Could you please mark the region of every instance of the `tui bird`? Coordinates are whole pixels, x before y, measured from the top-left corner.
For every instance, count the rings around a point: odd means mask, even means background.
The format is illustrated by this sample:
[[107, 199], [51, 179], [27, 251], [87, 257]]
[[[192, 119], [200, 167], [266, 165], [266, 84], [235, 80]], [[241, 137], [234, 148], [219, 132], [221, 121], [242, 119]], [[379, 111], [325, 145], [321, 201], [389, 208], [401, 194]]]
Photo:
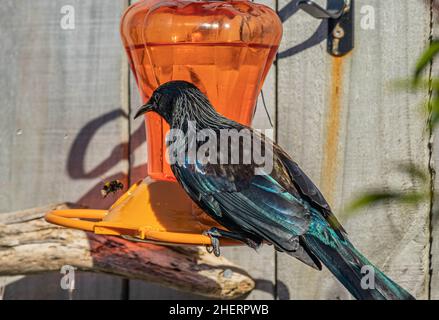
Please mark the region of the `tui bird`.
[[[347, 238], [347, 234], [334, 215], [320, 191], [283, 149], [257, 131], [229, 119], [217, 113], [205, 95], [193, 84], [183, 81], [172, 81], [160, 86], [153, 94], [150, 100], [137, 111], [135, 118], [147, 112], [156, 112], [169, 124], [171, 129], [167, 139], [168, 154], [172, 170], [176, 178], [194, 202], [227, 230], [213, 228], [205, 232], [211, 237], [214, 254], [219, 255], [219, 238], [228, 238], [241, 241], [253, 248], [257, 248], [264, 242], [274, 245], [275, 249], [288, 254], [321, 271], [323, 263], [356, 299], [388, 300], [393, 299], [414, 299], [410, 294], [386, 276], [357, 251]], [[271, 163], [270, 171], [253, 159], [244, 162], [245, 155], [249, 153], [249, 144], [245, 144], [246, 138], [251, 140], [250, 146], [259, 145]], [[368, 267], [374, 274], [374, 284], [365, 287], [362, 283], [364, 267]], [[225, 139], [223, 132], [234, 131], [239, 133], [239, 140], [231, 141], [230, 136]], [[191, 150], [201, 151], [201, 147], [206, 158], [198, 159]], [[204, 147], [209, 139], [215, 150]], [[231, 158], [239, 154], [238, 163]], [[190, 133], [205, 132], [199, 136]]]

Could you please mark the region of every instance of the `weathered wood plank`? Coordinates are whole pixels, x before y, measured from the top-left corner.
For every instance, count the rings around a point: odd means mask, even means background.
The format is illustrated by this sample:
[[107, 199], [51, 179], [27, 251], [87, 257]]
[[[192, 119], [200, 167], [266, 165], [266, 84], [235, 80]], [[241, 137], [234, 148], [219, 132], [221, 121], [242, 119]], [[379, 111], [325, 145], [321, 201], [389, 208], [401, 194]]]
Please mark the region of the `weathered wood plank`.
[[[79, 201], [92, 207], [107, 207], [110, 201], [102, 201], [98, 191], [103, 178], [114, 176], [123, 180], [127, 178], [128, 164], [123, 160], [127, 158], [127, 151], [124, 144], [128, 139], [127, 121], [121, 109], [124, 86], [121, 76], [123, 54], [119, 38], [118, 27], [120, 16], [126, 4], [124, 0], [86, 2], [78, 0], [68, 1], [37, 1], [16, 0], [3, 2], [0, 11], [0, 36], [2, 43], [0, 54], [0, 103], [2, 113], [0, 120], [0, 138], [2, 151], [0, 155], [0, 212], [37, 206], [50, 202]], [[29, 280], [20, 280], [20, 290], [14, 290], [14, 297], [27, 296], [42, 296], [59, 297], [48, 285], [43, 286]], [[108, 292], [114, 292], [112, 298], [119, 298], [120, 280], [97, 277], [91, 280], [85, 289], [77, 292], [77, 297], [89, 297], [93, 287], [108, 288]], [[61, 28], [62, 8], [65, 4], [75, 8], [75, 30], [65, 30]]]
[[[439, 299], [439, 226], [439, 198], [436, 196], [434, 200], [433, 213], [432, 211], [431, 220], [432, 242], [430, 251], [431, 253], [431, 268], [430, 291], [430, 299], [437, 300]], [[433, 142], [432, 165], [435, 171], [434, 190], [436, 195], [438, 194], [439, 188], [439, 178], [438, 174], [439, 170], [439, 131], [436, 127], [436, 131], [433, 133], [432, 142]], [[439, 8], [436, 4], [433, 11], [434, 15], [433, 17], [434, 21], [433, 36], [435, 39], [439, 39]], [[432, 66], [432, 77], [436, 78], [439, 77], [439, 61], [436, 59]]]
[[[428, 228], [429, 212], [428, 204], [414, 208], [391, 205], [365, 210], [354, 216], [342, 216], [339, 211], [357, 194], [367, 188], [382, 186], [411, 187], [414, 183], [410, 177], [403, 176], [395, 170], [398, 163], [413, 163], [427, 168], [429, 155], [425, 121], [418, 109], [419, 102], [426, 94], [414, 95], [392, 89], [392, 80], [407, 79], [419, 54], [425, 46], [429, 35], [429, 10], [419, 1], [371, 1], [357, 0], [356, 49], [352, 54], [342, 59], [331, 58], [326, 52], [325, 42], [291, 56], [279, 60], [279, 118], [278, 127], [280, 144], [284, 146], [322, 190], [348, 232], [353, 243], [374, 263], [404, 287], [419, 298], [427, 298], [429, 232]], [[278, 292], [280, 298], [305, 299], [345, 299], [351, 297], [326, 269], [319, 273], [284, 255], [279, 255], [278, 279], [288, 286]], [[312, 35], [320, 22], [299, 11], [284, 24], [285, 30], [283, 50], [296, 46]], [[360, 26], [361, 10], [365, 5], [374, 10], [376, 25], [373, 30], [366, 30]], [[280, 7], [287, 6], [287, 1], [281, 0]]]
[[[223, 248], [222, 252], [226, 258], [249, 272], [250, 276], [256, 281], [256, 288], [248, 295], [246, 299], [273, 299], [275, 278], [274, 257], [274, 253], [271, 247], [266, 246], [256, 252], [246, 247]], [[153, 284], [151, 284], [136, 280], [130, 280], [129, 288], [130, 292], [129, 297], [134, 300], [153, 299], [185, 299], [190, 300], [205, 299], [205, 297], [180, 292]], [[131, 141], [131, 180], [133, 183], [146, 176], [146, 145], [143, 124], [133, 126]], [[264, 87], [264, 93], [267, 106], [271, 114], [271, 118], [274, 119], [274, 72], [271, 72]], [[260, 98], [254, 123], [254, 127], [261, 129], [269, 129], [271, 128], [261, 100]], [[133, 87], [131, 98], [133, 108], [140, 106], [140, 100], [138, 96], [137, 89]], [[132, 83], [134, 87], [136, 83]]]
[[[123, 280], [117, 277], [100, 274], [96, 274], [87, 272], [75, 272], [75, 285], [76, 289], [71, 292], [61, 289], [60, 284], [63, 275], [58, 272], [51, 272], [43, 275], [34, 275], [28, 276], [11, 284], [6, 287], [4, 298], [6, 300], [57, 300], [61, 299], [66, 300], [119, 300], [122, 295], [120, 282]], [[29, 290], [31, 286], [38, 289]]]
[[[242, 247], [226, 248], [223, 250], [225, 257], [237, 264], [245, 268], [256, 282], [256, 286], [252, 293], [246, 298], [249, 300], [274, 299], [274, 291], [276, 279], [275, 278], [275, 253], [273, 247], [268, 246], [264, 246], [256, 252], [248, 247]], [[276, 92], [275, 73], [275, 66], [273, 66], [268, 75], [264, 84], [263, 93], [267, 110], [273, 124], [275, 125]], [[271, 126], [267, 113], [264, 108], [263, 100], [261, 95], [258, 101], [256, 113], [252, 126], [257, 129], [261, 130], [273, 138], [275, 128]], [[274, 1], [265, 1], [265, 4], [274, 8]]]
[[[275, 282], [274, 252], [271, 247], [264, 247], [258, 253], [246, 247], [236, 247], [234, 248], [225, 248], [221, 251], [227, 259], [239, 265], [248, 271], [250, 275], [256, 282], [256, 288], [246, 299], [273, 299]], [[133, 127], [131, 131], [131, 154], [130, 158], [131, 168], [131, 182], [133, 183], [146, 176], [146, 144], [143, 123], [133, 123]], [[181, 293], [174, 290], [138, 281], [130, 281], [130, 299], [205, 299], [199, 296]], [[275, 118], [275, 71], [273, 67], [266, 79], [263, 91], [267, 108], [273, 122]], [[272, 129], [265, 110], [264, 109], [262, 98], [260, 96], [257, 109], [253, 123], [253, 127], [263, 130], [268, 129]], [[131, 105], [133, 110], [140, 105], [140, 101], [139, 96], [135, 82], [131, 80]], [[258, 1], [275, 9], [275, 0]]]

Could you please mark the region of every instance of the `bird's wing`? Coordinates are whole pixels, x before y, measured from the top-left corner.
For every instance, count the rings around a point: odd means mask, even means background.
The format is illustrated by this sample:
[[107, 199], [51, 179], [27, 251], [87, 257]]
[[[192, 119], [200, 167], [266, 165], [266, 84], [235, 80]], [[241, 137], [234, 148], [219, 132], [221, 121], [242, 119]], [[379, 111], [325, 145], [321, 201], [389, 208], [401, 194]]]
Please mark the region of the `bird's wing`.
[[289, 193], [279, 184], [269, 176], [254, 176], [246, 188], [231, 191], [229, 184], [235, 184], [224, 177], [224, 187], [221, 191], [220, 179], [216, 175], [213, 179], [208, 175], [202, 175], [199, 171], [189, 166], [180, 166], [173, 169], [175, 174], [193, 200], [203, 209], [214, 217], [218, 222], [227, 221], [232, 221], [234, 226], [239, 226], [239, 230], [256, 235], [275, 245], [278, 250], [284, 251], [312, 267], [321, 270], [321, 263], [310, 251], [300, 236], [307, 231], [310, 218], [309, 210], [303, 202]]
[[292, 182], [287, 169], [279, 157], [273, 154], [273, 169], [270, 174], [260, 175], [255, 174], [257, 164], [235, 164], [189, 163], [174, 165], [172, 167], [175, 175], [193, 200], [220, 222], [225, 220], [230, 221], [244, 231], [258, 236], [276, 245], [278, 249], [285, 251], [313, 267], [320, 269], [321, 265], [318, 261], [307, 249], [300, 236], [307, 232], [310, 221], [310, 212], [312, 208], [302, 197]]
[[333, 213], [329, 205], [320, 191], [295, 162], [279, 147], [275, 146], [277, 155], [287, 169], [293, 183], [296, 188], [304, 199], [317, 209], [335, 231], [344, 239], [346, 234], [346, 232]]
[[[346, 232], [333, 213], [329, 205], [320, 191], [310, 179], [282, 148], [268, 139], [262, 134], [248, 128], [242, 127], [239, 132], [245, 132], [242, 128], [248, 129], [247, 134], [249, 134], [253, 145], [261, 146], [265, 151], [265, 157], [271, 157], [273, 169], [266, 174], [265, 178], [269, 177], [271, 179], [263, 181], [257, 178], [258, 183], [263, 183], [265, 188], [269, 189], [275, 187], [275, 192], [281, 192], [279, 188], [286, 192], [294, 195], [317, 210], [326, 220], [335, 231], [344, 239]], [[233, 192], [250, 189], [254, 177], [256, 165], [253, 157], [250, 164], [226, 165], [213, 165], [209, 163], [204, 166], [196, 166], [197, 170], [205, 176], [209, 185], [214, 192], [221, 191]], [[240, 139], [238, 151], [242, 158], [245, 147]]]

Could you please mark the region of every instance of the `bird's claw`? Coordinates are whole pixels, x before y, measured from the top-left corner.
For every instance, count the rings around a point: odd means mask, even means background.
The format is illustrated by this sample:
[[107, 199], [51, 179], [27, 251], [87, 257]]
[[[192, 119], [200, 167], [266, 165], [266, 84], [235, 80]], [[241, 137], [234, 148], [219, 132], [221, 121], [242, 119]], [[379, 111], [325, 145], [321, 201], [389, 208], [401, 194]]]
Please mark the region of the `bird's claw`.
[[213, 247], [210, 245], [206, 245], [205, 247], [207, 252], [210, 254], [213, 252]]
[[211, 244], [210, 246], [206, 246], [206, 249], [208, 253], [214, 253], [215, 256], [218, 257], [221, 255], [220, 248], [220, 243], [219, 239], [220, 235], [217, 229], [215, 228], [213, 228], [203, 233], [208, 236], [209, 236], [211, 240]]
[[213, 245], [207, 246], [206, 245], [206, 249], [208, 253], [213, 253], [216, 257], [220, 257], [221, 253], [220, 251], [219, 240], [216, 238], [211, 238], [212, 244]]

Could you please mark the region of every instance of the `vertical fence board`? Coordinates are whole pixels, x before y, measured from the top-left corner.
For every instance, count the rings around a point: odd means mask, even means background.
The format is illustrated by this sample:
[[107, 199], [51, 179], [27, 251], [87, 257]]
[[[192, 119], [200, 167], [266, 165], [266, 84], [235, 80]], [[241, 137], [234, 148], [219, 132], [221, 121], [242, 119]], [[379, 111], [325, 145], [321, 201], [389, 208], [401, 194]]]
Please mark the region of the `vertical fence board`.
[[[126, 145], [128, 138], [127, 118], [122, 109], [123, 90], [128, 90], [128, 86], [122, 82], [122, 52], [119, 37], [118, 26], [121, 13], [126, 5], [124, 1], [86, 1], [12, 0], [2, 2], [0, 9], [0, 38], [2, 42], [0, 50], [0, 106], [2, 113], [0, 120], [0, 176], [0, 212], [29, 208], [56, 202], [77, 201], [95, 208], [106, 208], [113, 199], [102, 201], [99, 191], [104, 179], [116, 177], [126, 182], [128, 167], [126, 160], [128, 156]], [[6, 298], [35, 298], [39, 297], [66, 298], [58, 292], [61, 275], [52, 274], [51, 276], [34, 276], [6, 287]], [[105, 298], [118, 299], [121, 295], [121, 282], [119, 278], [79, 274], [75, 298]], [[62, 14], [61, 7], [69, 5], [75, 9], [75, 30], [66, 30], [61, 27]]]
[[[356, 48], [353, 53], [342, 59], [331, 58], [326, 52], [326, 45], [324, 41], [306, 50], [307, 37], [311, 37], [320, 22], [299, 11], [284, 24], [286, 30], [283, 45], [284, 54], [279, 62], [279, 120], [278, 125], [279, 141], [299, 163], [321, 189], [350, 235], [352, 242], [377, 266], [419, 298], [427, 298], [429, 232], [428, 227], [429, 207], [427, 203], [416, 208], [398, 206], [390, 204], [376, 208], [371, 208], [349, 216], [341, 214], [344, 205], [367, 188], [392, 186], [406, 190], [415, 184], [414, 179], [400, 174], [396, 168], [399, 163], [412, 163], [427, 169], [429, 157], [426, 121], [419, 109], [419, 103], [427, 94], [414, 95], [405, 90], [395, 91], [391, 81], [410, 78], [416, 59], [425, 46], [430, 32], [429, 10], [419, 1], [369, 1], [357, 0], [356, 5]], [[279, 287], [279, 299], [328, 299], [350, 298], [348, 294], [327, 270], [317, 272], [284, 255], [279, 255], [278, 280], [285, 283], [286, 287]], [[363, 27], [365, 13], [372, 9], [375, 14], [375, 29], [367, 30]], [[287, 5], [287, 1], [281, 1], [281, 8]], [[300, 50], [287, 50], [298, 45]], [[321, 28], [320, 39], [326, 32]], [[319, 39], [319, 32], [314, 38]]]
[[[262, 247], [258, 253], [246, 247], [238, 247], [234, 248], [223, 248], [222, 252], [229, 260], [234, 262], [244, 269], [248, 270], [250, 274], [256, 281], [256, 289], [245, 299], [273, 299], [274, 295], [275, 273], [275, 262], [273, 249], [270, 247]], [[144, 140], [145, 133], [144, 132], [143, 123], [132, 123], [131, 138], [131, 154], [130, 158], [131, 168], [131, 182], [133, 183], [146, 176], [146, 144]], [[130, 281], [130, 299], [204, 299], [194, 294], [181, 293], [174, 290], [138, 281]], [[263, 91], [268, 112], [273, 122], [275, 115], [275, 96], [276, 92], [275, 85], [275, 72], [273, 67], [266, 79]], [[264, 108], [262, 99], [260, 96], [257, 109], [253, 123], [253, 127], [263, 130], [268, 129], [272, 129], [266, 112]], [[140, 101], [138, 91], [135, 82], [131, 79], [131, 101], [132, 111], [140, 105]], [[258, 1], [275, 9], [275, 0]]]
[[[252, 277], [256, 282], [256, 286], [253, 292], [246, 298], [250, 300], [257, 299], [257, 300], [270, 299], [274, 299], [275, 277], [275, 253], [273, 247], [269, 246], [264, 246], [256, 252], [245, 246], [243, 247], [223, 248], [223, 253], [229, 260], [234, 262], [244, 269], [247, 270]], [[275, 95], [276, 91], [275, 82], [275, 67], [273, 67], [268, 76], [264, 85], [263, 92], [265, 100], [266, 112], [264, 108], [262, 97], [259, 98], [255, 117], [252, 124], [253, 128], [259, 129], [267, 133], [268, 136], [273, 135], [273, 131], [264, 131], [267, 130], [274, 130], [271, 125], [267, 114], [267, 111], [272, 122], [275, 120]]]
[[[223, 248], [222, 252], [229, 260], [234, 262], [244, 269], [248, 271], [252, 277], [256, 280], [256, 289], [246, 299], [273, 299], [275, 278], [274, 253], [271, 247], [266, 246], [256, 252], [247, 247]], [[136, 280], [131, 280], [129, 288], [130, 292], [129, 298], [134, 300], [153, 299], [203, 299], [205, 298], [192, 294], [184, 293], [174, 290]], [[133, 183], [145, 177], [147, 173], [145, 164], [146, 162], [146, 146], [143, 122], [139, 123], [133, 123], [131, 141], [131, 182]], [[274, 69], [268, 77], [264, 89], [264, 94], [267, 108], [270, 114], [271, 119], [274, 119], [274, 109], [275, 103], [274, 94]], [[254, 127], [260, 129], [271, 129], [270, 123], [263, 106], [262, 100], [260, 97], [254, 121]], [[140, 101], [135, 83], [132, 81], [131, 99], [132, 111], [140, 105]]]
[[[248, 247], [241, 247], [227, 248], [223, 249], [225, 257], [247, 270], [256, 282], [255, 290], [246, 298], [250, 300], [255, 299], [274, 299], [275, 277], [275, 256], [274, 249], [269, 246], [264, 246], [256, 252]], [[271, 69], [264, 84], [263, 95], [267, 112], [264, 107], [262, 96], [259, 97], [255, 116], [253, 120], [252, 127], [263, 131], [276, 129], [270, 125], [269, 117], [274, 126], [275, 122], [276, 94], [275, 64]], [[276, 0], [257, 1], [275, 9], [276, 5]], [[274, 132], [266, 131], [268, 136], [274, 135]]]
[[[434, 190], [435, 194], [434, 203], [431, 219], [432, 240], [431, 249], [431, 268], [430, 291], [430, 299], [437, 300], [439, 299], [439, 227], [439, 204], [437, 195], [439, 188], [439, 178], [438, 174], [439, 170], [438, 168], [439, 162], [439, 132], [437, 128], [433, 135], [433, 141], [432, 166], [435, 172]], [[439, 19], [439, 12], [435, 11], [433, 16], [434, 22], [433, 35], [434, 39], [439, 39], [439, 29], [438, 25]], [[432, 77], [437, 79], [439, 75], [439, 61], [437, 57], [432, 66]]]

